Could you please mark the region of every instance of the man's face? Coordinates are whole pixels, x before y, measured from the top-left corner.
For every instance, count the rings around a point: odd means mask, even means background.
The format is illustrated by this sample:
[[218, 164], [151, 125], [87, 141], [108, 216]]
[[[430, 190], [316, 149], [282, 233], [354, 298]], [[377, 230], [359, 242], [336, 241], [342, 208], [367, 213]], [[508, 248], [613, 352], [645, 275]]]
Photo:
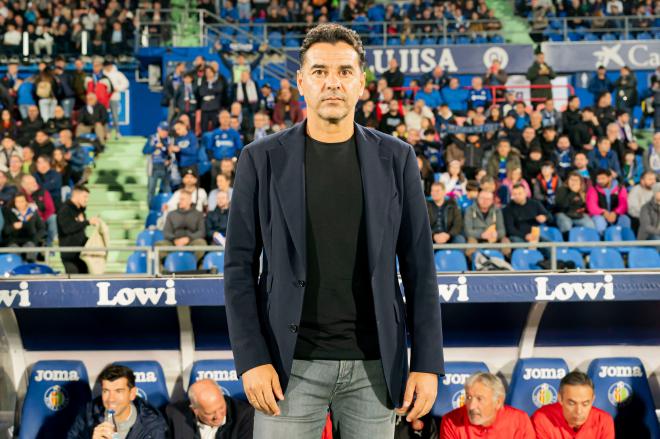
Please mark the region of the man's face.
[[298, 89], [304, 97], [309, 112], [322, 120], [335, 124], [349, 116], [353, 117], [354, 109], [359, 97], [363, 92], [365, 85], [365, 73], [361, 70], [359, 57], [357, 53], [351, 46], [344, 42], [334, 44], [326, 43], [313, 44], [306, 53], [304, 62], [297, 74]]
[[174, 127], [175, 131], [178, 136], [183, 136], [186, 134], [187, 134], [185, 125], [182, 123], [177, 123]]
[[[230, 175], [234, 170], [234, 164], [232, 160], [230, 159], [226, 159], [221, 161], [221, 173], [226, 175]], [[264, 118], [267, 122], [267, 118], [264, 117]]]
[[41, 157], [36, 161], [36, 163], [37, 171], [42, 174], [46, 173], [50, 170], [50, 166], [49, 162], [45, 159]]
[[497, 146], [497, 150], [500, 157], [507, 157], [511, 149], [510, 143], [506, 142], [502, 142]]
[[523, 138], [525, 141], [525, 142], [529, 143], [533, 140], [535, 136], [535, 132], [533, 128], [529, 128], [528, 126], [523, 132]]
[[487, 211], [493, 206], [494, 196], [492, 192], [485, 190], [481, 190], [477, 198], [477, 203], [479, 207], [482, 211]]
[[576, 154], [574, 160], [574, 164], [577, 169], [584, 169], [586, 168], [588, 164], [588, 160], [585, 154]]
[[565, 419], [569, 426], [574, 428], [582, 426], [586, 422], [592, 407], [595, 397], [593, 390], [589, 385], [564, 385], [558, 396], [558, 400], [562, 407], [562, 412]]
[[97, 98], [95, 94], [90, 94], [92, 93], [88, 94], [86, 99], [87, 105], [92, 106], [96, 105], [97, 101]]
[[472, 78], [472, 87], [477, 90], [481, 89], [482, 87], [482, 81], [481, 77], [478, 77], [476, 76]]
[[197, 419], [204, 424], [213, 427], [217, 427], [221, 425], [225, 419], [226, 415], [226, 404], [224, 398], [220, 392], [218, 392], [219, 397], [207, 397], [198, 401], [198, 407], [194, 408], [191, 407]]
[[553, 100], [549, 100], [545, 102], [545, 107], [547, 111], [553, 111], [554, 109], [554, 102]]
[[619, 119], [620, 123], [624, 125], [629, 123], [630, 118], [628, 114], [629, 113], [622, 113], [619, 117]]
[[609, 141], [604, 139], [599, 142], [598, 145], [598, 149], [603, 155], [608, 153], [610, 151], [611, 147], [611, 145]]
[[643, 175], [640, 181], [641, 186], [647, 189], [650, 189], [656, 182], [656, 178], [655, 174], [651, 173], [648, 173]]
[[514, 202], [519, 205], [524, 205], [526, 202], [527, 197], [526, 196], [525, 189], [523, 188], [514, 188], [511, 193], [511, 197]]
[[432, 185], [430, 194], [433, 201], [437, 203], [444, 200], [446, 191], [445, 190], [442, 186], [438, 185]]
[[10, 150], [14, 147], [14, 143], [13, 139], [9, 138], [10, 137], [5, 137], [2, 141], [2, 145], [4, 149], [9, 150]]
[[449, 85], [451, 89], [457, 89], [459, 85], [459, 83], [458, 79], [454, 78], [453, 77], [450, 81]]
[[576, 110], [579, 109], [580, 105], [580, 101], [579, 98], [574, 98], [569, 102], [569, 106], [572, 110]]
[[396, 115], [398, 112], [398, 107], [399, 109], [398, 102], [399, 101], [393, 100], [389, 102], [389, 110], [390, 114]]
[[228, 207], [229, 201], [228, 195], [225, 191], [220, 191], [219, 193], [218, 191], [216, 198], [217, 206], [221, 208], [221, 209], [225, 209]]
[[35, 136], [35, 139], [37, 143], [42, 144], [46, 143], [47, 139], [48, 141], [48, 136], [43, 132], [42, 131], [38, 131]]
[[619, 131], [618, 127], [614, 124], [609, 124], [606, 129], [606, 133], [608, 138], [612, 139], [616, 139], [618, 136], [618, 131]]
[[653, 137], [653, 146], [656, 151], [660, 151], [660, 132], [656, 132]]
[[178, 207], [183, 210], [188, 210], [191, 208], [192, 204], [192, 199], [190, 194], [184, 191], [182, 191], [180, 195], [179, 204], [178, 202]]
[[570, 147], [570, 142], [568, 138], [569, 137], [563, 136], [559, 138], [557, 142], [557, 147], [561, 150], [563, 151], [569, 149]]
[[604, 174], [601, 174], [597, 176], [597, 184], [602, 188], [608, 188], [610, 185], [611, 181], [611, 177]]
[[106, 410], [114, 409], [116, 416], [121, 417], [129, 408], [131, 403], [136, 397], [137, 391], [137, 387], [129, 388], [128, 381], [126, 378], [119, 378], [114, 381], [103, 380], [101, 384], [102, 386], [102, 399], [103, 405]]
[[188, 187], [196, 185], [197, 181], [197, 179], [193, 174], [187, 173], [189, 174], [185, 174], [182, 180], [183, 184]]
[[229, 128], [231, 118], [229, 113], [226, 111], [222, 111], [219, 116], [219, 121], [222, 128], [225, 129]]
[[467, 410], [469, 419], [471, 424], [481, 426], [488, 426], [493, 424], [498, 412], [503, 407], [503, 397], [495, 399], [493, 390], [479, 382], [475, 382], [471, 387], [466, 387], [466, 396], [465, 403]]
[[539, 64], [543, 64], [545, 62], [545, 58], [543, 53], [540, 53], [536, 55], [536, 59]]
[[28, 109], [28, 115], [30, 118], [30, 119], [34, 120], [39, 116], [39, 112], [37, 107], [35, 106], [30, 106]]
[[10, 159], [10, 170], [14, 173], [18, 172], [22, 165], [22, 159], [16, 156], [12, 156]]

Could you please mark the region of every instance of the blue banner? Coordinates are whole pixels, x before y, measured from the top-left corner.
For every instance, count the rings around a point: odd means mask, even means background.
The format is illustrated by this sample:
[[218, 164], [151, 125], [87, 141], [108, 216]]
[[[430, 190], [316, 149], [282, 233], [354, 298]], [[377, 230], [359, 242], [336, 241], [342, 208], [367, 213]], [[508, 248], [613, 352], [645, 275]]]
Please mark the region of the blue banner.
[[[0, 281], [0, 307], [25, 308], [162, 307], [191, 306], [224, 306], [224, 280], [221, 276], [212, 278], [106, 279], [74, 280], [36, 280]], [[491, 273], [487, 274], [438, 275], [438, 293], [443, 303], [551, 302], [630, 301], [651, 301], [660, 300], [660, 273], [620, 273], [524, 274]]]
[[595, 71], [598, 66], [602, 65], [609, 70], [618, 70], [622, 67], [628, 65], [633, 71], [646, 70], [653, 70], [660, 66], [660, 40], [629, 40], [627, 41], [612, 41], [580, 42], [567, 44], [559, 42], [554, 43], [548, 42], [542, 44], [546, 62], [557, 72]]

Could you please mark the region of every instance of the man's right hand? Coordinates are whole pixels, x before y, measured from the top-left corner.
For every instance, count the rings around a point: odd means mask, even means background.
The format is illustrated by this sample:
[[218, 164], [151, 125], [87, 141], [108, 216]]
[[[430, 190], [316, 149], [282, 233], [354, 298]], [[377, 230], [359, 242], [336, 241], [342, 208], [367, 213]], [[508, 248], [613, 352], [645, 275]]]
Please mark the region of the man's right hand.
[[275, 416], [280, 415], [280, 410], [275, 399], [284, 400], [284, 396], [280, 384], [278, 375], [271, 363], [255, 367], [245, 372], [242, 376], [244, 388], [249, 402], [256, 409], [268, 415]]
[[92, 439], [112, 439], [112, 435], [114, 432], [114, 428], [111, 424], [107, 422], [103, 422], [94, 428]]

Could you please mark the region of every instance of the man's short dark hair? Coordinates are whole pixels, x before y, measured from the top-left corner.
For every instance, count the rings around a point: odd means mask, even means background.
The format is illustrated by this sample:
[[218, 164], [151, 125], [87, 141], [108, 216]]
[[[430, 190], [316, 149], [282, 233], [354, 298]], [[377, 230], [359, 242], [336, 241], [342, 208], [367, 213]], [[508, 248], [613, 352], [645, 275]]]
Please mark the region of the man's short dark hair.
[[604, 175], [608, 177], [612, 176], [611, 175], [611, 171], [608, 169], [604, 169], [600, 168], [596, 173], [596, 177], [601, 176], [599, 175]]
[[84, 192], [88, 193], [90, 192], [88, 188], [85, 186], [81, 184], [79, 185], [74, 185], [72, 192]]
[[365, 51], [360, 37], [355, 31], [334, 23], [325, 23], [315, 27], [308, 32], [302, 43], [299, 54], [300, 65], [303, 65], [306, 52], [315, 44], [320, 43], [326, 43], [335, 44], [340, 42], [344, 42], [351, 46], [357, 53], [359, 58], [359, 65], [362, 70], [366, 59]]
[[108, 381], [112, 382], [118, 379], [123, 378], [127, 379], [129, 389], [135, 388], [135, 376], [133, 371], [129, 368], [125, 366], [112, 364], [105, 367], [101, 372], [98, 378], [99, 383], [102, 383], [104, 381]]
[[522, 189], [525, 190], [525, 186], [521, 185], [523, 184], [517, 183], [512, 186], [512, 190], [518, 189]]
[[547, 160], [543, 162], [541, 166], [544, 167], [550, 167], [554, 169], [555, 167], [554, 163], [551, 161]]
[[589, 386], [593, 391], [594, 387], [593, 382], [589, 376], [583, 372], [575, 370], [568, 373], [565, 377], [561, 379], [559, 389], [560, 393], [564, 386], [570, 385], [573, 386]]

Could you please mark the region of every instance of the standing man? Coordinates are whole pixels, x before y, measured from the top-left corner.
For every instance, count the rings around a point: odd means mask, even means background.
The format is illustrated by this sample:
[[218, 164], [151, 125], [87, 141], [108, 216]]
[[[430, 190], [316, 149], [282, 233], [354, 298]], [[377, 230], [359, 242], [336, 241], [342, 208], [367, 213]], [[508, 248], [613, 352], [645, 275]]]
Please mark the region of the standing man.
[[[430, 411], [436, 396], [438, 375], [443, 374], [442, 332], [430, 228], [413, 148], [394, 138], [353, 124], [355, 104], [365, 88], [364, 49], [357, 33], [332, 23], [320, 25], [308, 32], [300, 51], [301, 67], [297, 74], [297, 85], [307, 104], [307, 121], [247, 145], [240, 156], [230, 211], [225, 261], [226, 291], [229, 330], [237, 369], [243, 380], [248, 400], [256, 408], [254, 438], [320, 438], [328, 408], [332, 407], [334, 427], [351, 438], [394, 437], [395, 406], [412, 422]], [[407, 300], [403, 304], [396, 277], [395, 255], [399, 261]], [[408, 375], [406, 331], [412, 336], [411, 371]], [[261, 251], [264, 255], [261, 276], [257, 279]]]
[[[81, 247], [85, 245], [87, 241], [85, 230], [88, 225], [98, 225], [99, 219], [95, 217], [87, 219], [85, 212], [89, 196], [89, 190], [83, 186], [74, 186], [70, 199], [65, 202], [57, 213], [57, 225], [59, 241], [59, 245], [63, 247], [70, 246]], [[66, 273], [71, 274], [88, 273], [87, 265], [80, 257], [80, 251], [74, 252], [62, 252], [61, 257]]]
[[[539, 47], [535, 51], [535, 60], [528, 70], [526, 76], [532, 86], [550, 86], [552, 81], [556, 76], [554, 70], [546, 63], [544, 54]], [[537, 87], [531, 89], [531, 98], [535, 109], [547, 99], [551, 99], [553, 97], [552, 88], [547, 88]]]

